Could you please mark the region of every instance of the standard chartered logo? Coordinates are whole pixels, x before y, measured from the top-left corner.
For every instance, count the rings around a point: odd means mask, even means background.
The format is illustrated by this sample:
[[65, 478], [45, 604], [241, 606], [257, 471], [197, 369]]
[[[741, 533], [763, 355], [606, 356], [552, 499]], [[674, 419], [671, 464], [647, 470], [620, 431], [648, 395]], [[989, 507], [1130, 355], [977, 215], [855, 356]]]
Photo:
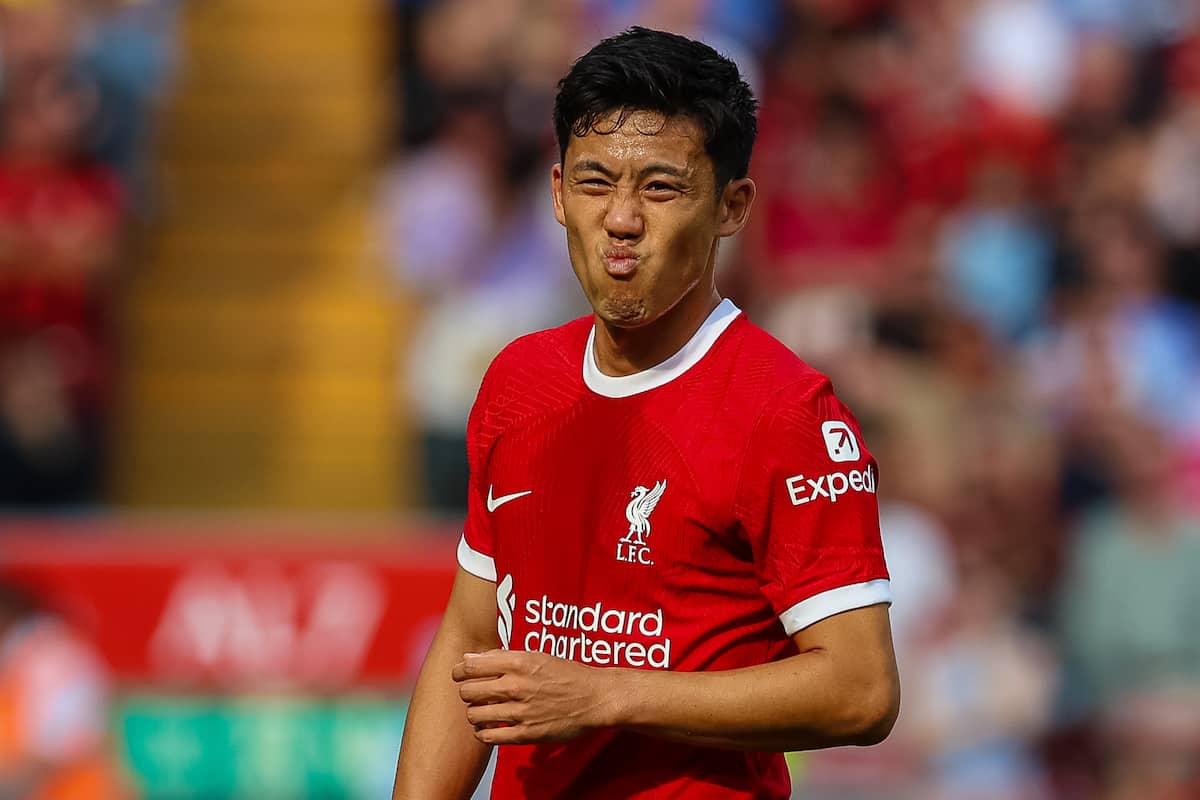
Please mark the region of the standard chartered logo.
[[589, 606], [555, 602], [544, 596], [524, 602], [524, 619], [532, 628], [523, 641], [524, 650], [544, 652], [562, 658], [579, 661], [586, 664], [638, 667], [648, 666], [663, 669], [669, 668], [672, 640], [663, 635], [664, 618], [662, 608], [646, 612], [609, 608], [599, 601]]
[[[670, 668], [672, 640], [664, 634], [664, 615], [661, 607], [650, 611], [636, 611], [607, 607], [603, 602], [581, 605], [555, 602], [543, 595], [524, 602], [524, 621], [530, 629], [516, 645], [528, 651], [539, 651], [561, 658], [602, 666], [651, 667], [665, 669]], [[496, 585], [497, 629], [502, 648], [512, 650], [514, 618], [517, 601], [512, 574], [508, 574]]]
[[510, 649], [513, 621], [513, 614], [516, 604], [516, 597], [512, 591], [513, 585], [513, 576], [509, 573], [497, 586], [496, 593], [499, 616], [497, 622], [497, 629], [503, 649]]

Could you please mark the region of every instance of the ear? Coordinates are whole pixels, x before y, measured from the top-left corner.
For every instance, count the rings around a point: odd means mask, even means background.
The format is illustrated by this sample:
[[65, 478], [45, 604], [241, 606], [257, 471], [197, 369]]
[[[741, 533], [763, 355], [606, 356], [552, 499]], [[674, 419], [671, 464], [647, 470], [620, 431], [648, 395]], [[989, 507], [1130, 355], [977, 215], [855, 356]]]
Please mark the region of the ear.
[[752, 204], [756, 194], [756, 188], [754, 182], [749, 178], [743, 178], [729, 181], [723, 191], [719, 203], [719, 216], [718, 235], [722, 237], [729, 237], [739, 232], [745, 225], [748, 220]]
[[553, 201], [555, 217], [559, 224], [565, 227], [566, 223], [562, 200], [563, 192], [562, 182], [563, 176], [563, 172], [561, 163], [555, 163], [552, 168], [551, 173], [551, 189]]

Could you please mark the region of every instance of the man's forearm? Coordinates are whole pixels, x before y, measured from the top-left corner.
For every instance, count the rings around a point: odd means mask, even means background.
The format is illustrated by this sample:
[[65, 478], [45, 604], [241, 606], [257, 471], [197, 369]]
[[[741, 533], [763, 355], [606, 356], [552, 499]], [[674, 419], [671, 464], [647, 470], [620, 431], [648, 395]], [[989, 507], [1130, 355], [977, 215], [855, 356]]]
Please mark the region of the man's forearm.
[[878, 605], [837, 614], [792, 635], [799, 654], [776, 662], [726, 671], [704, 672], [643, 671], [589, 666], [538, 652], [495, 650], [465, 657], [452, 670], [477, 738], [489, 744], [533, 743], [568, 740], [600, 728], [621, 727], [692, 744], [733, 749], [784, 751], [878, 742], [888, 734], [899, 710], [899, 685], [886, 606]]
[[439, 632], [423, 665], [408, 712], [399, 757], [393, 800], [458, 800], [470, 797], [484, 771], [491, 748], [477, 740], [465, 716], [465, 709], [450, 675], [451, 669], [466, 648], [443, 630]]
[[494, 590], [490, 584], [460, 571], [447, 611], [427, 655], [414, 690], [402, 739], [393, 796], [394, 800], [464, 800], [473, 793], [485, 768], [491, 748], [474, 737], [457, 685], [451, 677], [452, 668], [465, 653], [497, 646], [489, 613], [493, 606]]
[[836, 665], [828, 653], [814, 650], [774, 663], [729, 671], [692, 673], [627, 670], [604, 670], [606, 689], [613, 698], [611, 724], [659, 737], [697, 745], [742, 750], [783, 751], [818, 749], [840, 745], [877, 743], [889, 733], [898, 707], [897, 684], [866, 681], [858, 685], [835, 673]]

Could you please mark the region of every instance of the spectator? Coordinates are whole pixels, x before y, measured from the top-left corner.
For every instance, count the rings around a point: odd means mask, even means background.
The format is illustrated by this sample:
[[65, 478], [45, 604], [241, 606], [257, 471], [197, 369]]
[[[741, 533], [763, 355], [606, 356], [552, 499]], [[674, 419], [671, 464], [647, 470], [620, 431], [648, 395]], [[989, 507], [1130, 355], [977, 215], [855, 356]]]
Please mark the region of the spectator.
[[979, 320], [990, 334], [997, 339], [1017, 341], [1034, 329], [1042, 320], [1049, 292], [1051, 246], [1035, 214], [1036, 207], [1029, 201], [1028, 178], [1017, 165], [997, 160], [980, 165], [976, 170], [967, 202], [947, 220], [942, 231], [942, 253], [945, 275], [951, 297], [967, 313]]
[[1166, 267], [1161, 239], [1139, 210], [1101, 200], [1096, 208], [1082, 210], [1083, 219], [1076, 223], [1080, 238], [1081, 287], [1068, 296], [1059, 319], [1036, 336], [1029, 351], [1030, 376], [1036, 392], [1063, 422], [1087, 428], [1093, 425], [1092, 417], [1113, 401], [1136, 409], [1179, 434], [1187, 435], [1200, 425], [1200, 321], [1195, 310], [1165, 292]]
[[885, 151], [870, 111], [855, 98], [834, 93], [818, 100], [811, 119], [802, 133], [788, 124], [789, 132], [773, 142], [771, 134], [770, 106], [764, 103], [764, 142], [756, 160], [764, 177], [758, 201], [758, 249], [752, 252], [756, 298], [818, 286], [841, 285], [870, 288], [880, 284], [886, 267], [886, 255], [893, 242], [901, 209], [896, 172]]
[[117, 800], [125, 795], [108, 751], [108, 683], [105, 670], [86, 644], [59, 619], [41, 609], [28, 595], [14, 586], [0, 584], [0, 797], [27, 800], [95, 800], [102, 797]]
[[96, 105], [93, 87], [73, 69], [73, 42], [78, 21], [69, 3], [48, 3], [24, 10], [0, 13], [0, 45], [5, 79], [0, 111], [0, 504], [37, 505], [87, 502], [96, 499], [103, 448], [103, 426], [110, 383], [110, 355], [105, 314], [105, 290], [112, 273], [121, 232], [122, 192], [114, 174], [81, 152], [80, 135]]
[[1057, 664], [1052, 650], [1040, 634], [1017, 620], [1018, 596], [1002, 571], [986, 559], [968, 560], [957, 600], [945, 607], [943, 631], [923, 649], [919, 662], [909, 671], [907, 687], [912, 719], [908, 722], [927, 762], [928, 782], [920, 797], [959, 800], [1034, 800], [1050, 797], [1047, 776], [1033, 744], [1050, 726], [1050, 701], [1057, 679]]
[[154, 113], [158, 111], [171, 81], [178, 57], [175, 30], [179, 0], [86, 0], [83, 4], [88, 14], [86, 28], [76, 57], [96, 87], [98, 100], [96, 112], [84, 132], [86, 149], [119, 173], [138, 211], [149, 212], [153, 189], [147, 162]]
[[[458, 13], [469, 13], [468, 4], [452, 3], [426, 16], [421, 25], [421, 66], [442, 111], [426, 142], [399, 157], [383, 175], [376, 213], [386, 261], [399, 282], [420, 299], [424, 310], [405, 354], [402, 369], [407, 404], [413, 406], [419, 429], [419, 448], [428, 506], [441, 511], [465, 510], [466, 494], [465, 422], [487, 362], [510, 340], [524, 333], [562, 321], [576, 314], [577, 292], [570, 291], [571, 274], [562, 233], [549, 206], [548, 167], [555, 160], [548, 128], [529, 129], [527, 117], [538, 114], [548, 121], [554, 87], [539, 76], [561, 73], [570, 50], [555, 38], [559, 26], [536, 15], [522, 25], [493, 8], [498, 26], [469, 39], [473, 46], [456, 53], [443, 51], [435, 45], [466, 34], [447, 29], [460, 23]], [[506, 67], [504, 82], [476, 70], [483, 50]]]
[[1200, 601], [1200, 517], [1181, 507], [1174, 490], [1172, 449], [1166, 432], [1153, 422], [1116, 410], [1097, 424], [1101, 451], [1114, 493], [1112, 501], [1095, 507], [1075, 525], [1072, 550], [1062, 591], [1061, 632], [1070, 657], [1073, 708], [1078, 712], [1115, 713], [1128, 698], [1182, 689], [1200, 690]]

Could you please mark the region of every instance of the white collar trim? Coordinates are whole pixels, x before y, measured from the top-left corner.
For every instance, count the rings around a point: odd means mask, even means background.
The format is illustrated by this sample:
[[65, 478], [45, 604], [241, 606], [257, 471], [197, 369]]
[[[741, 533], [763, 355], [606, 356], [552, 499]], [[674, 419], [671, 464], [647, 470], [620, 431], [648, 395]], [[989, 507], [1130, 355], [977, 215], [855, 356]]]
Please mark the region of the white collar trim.
[[737, 318], [741, 311], [730, 299], [724, 299], [713, 311], [691, 338], [678, 352], [659, 364], [631, 375], [615, 377], [602, 373], [596, 364], [594, 347], [595, 324], [590, 331], [583, 360], [583, 379], [588, 388], [600, 395], [611, 398], [627, 397], [665, 385], [687, 371], [703, 358], [730, 324]]

